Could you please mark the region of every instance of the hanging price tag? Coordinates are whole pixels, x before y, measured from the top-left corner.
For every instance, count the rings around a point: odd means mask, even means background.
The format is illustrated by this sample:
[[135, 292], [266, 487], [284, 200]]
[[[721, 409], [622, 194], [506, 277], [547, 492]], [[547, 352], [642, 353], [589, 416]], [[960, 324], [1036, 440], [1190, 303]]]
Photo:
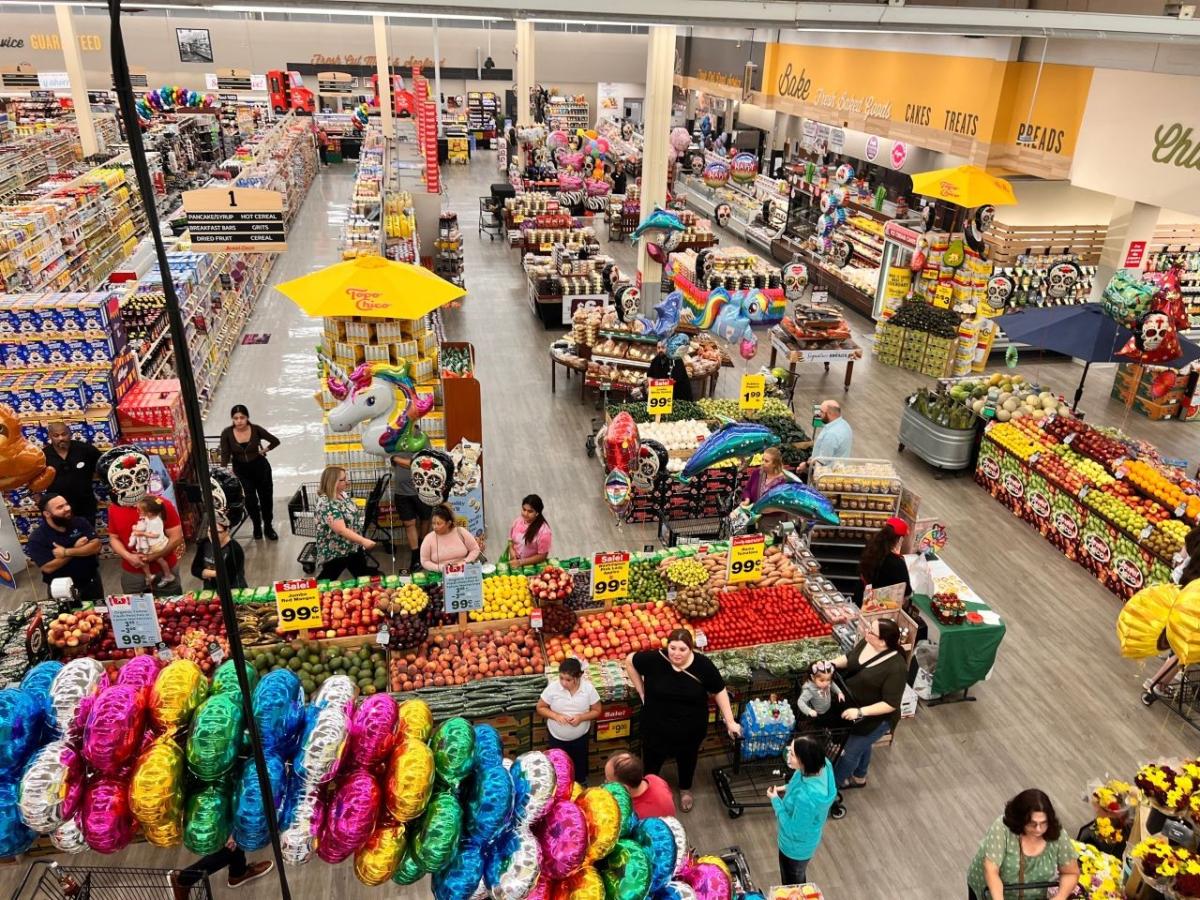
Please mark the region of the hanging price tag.
[[137, 648], [154, 646], [162, 641], [161, 633], [152, 594], [110, 596], [106, 600], [114, 638], [118, 648]]
[[321, 627], [322, 621], [320, 593], [315, 579], [300, 579], [287, 581], [277, 581], [274, 586], [279, 623], [277, 627], [280, 632], [299, 631]]
[[627, 597], [629, 589], [629, 568], [630, 554], [627, 552], [595, 553], [593, 564], [592, 596], [596, 601], [617, 600]]
[[648, 383], [647, 404], [647, 410], [650, 415], [669, 415], [673, 409], [673, 379], [650, 379]]
[[532, 629], [539, 630], [543, 627], [543, 614], [541, 608], [535, 608], [531, 610], [530, 617], [530, 626]]
[[444, 602], [444, 611], [449, 614], [481, 610], [483, 606], [482, 575], [482, 566], [478, 563], [466, 563], [464, 564], [447, 564], [443, 572]]
[[727, 575], [727, 582], [731, 584], [758, 580], [761, 576], [765, 547], [765, 537], [759, 533], [752, 535], [739, 535], [734, 537], [731, 542]]
[[739, 410], [748, 412], [761, 410], [764, 406], [765, 396], [765, 376], [761, 374], [745, 374], [741, 377], [739, 396]]

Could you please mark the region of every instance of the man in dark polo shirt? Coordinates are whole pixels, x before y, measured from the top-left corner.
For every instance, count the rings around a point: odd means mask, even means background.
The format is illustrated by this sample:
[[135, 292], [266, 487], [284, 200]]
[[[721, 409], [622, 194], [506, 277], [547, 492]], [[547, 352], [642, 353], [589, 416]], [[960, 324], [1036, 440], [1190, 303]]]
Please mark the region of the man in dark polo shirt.
[[71, 578], [82, 599], [101, 601], [105, 596], [99, 568], [100, 541], [96, 536], [94, 523], [75, 514], [66, 498], [49, 490], [43, 497], [39, 505], [44, 521], [31, 536], [25, 548], [26, 554], [42, 571], [47, 588], [55, 578], [67, 577]]
[[56, 470], [56, 477], [49, 490], [65, 497], [75, 515], [86, 519], [94, 528], [98, 506], [93, 487], [94, 473], [101, 452], [89, 443], [73, 440], [69, 426], [61, 422], [51, 422], [48, 427], [49, 440], [44, 449], [47, 465]]

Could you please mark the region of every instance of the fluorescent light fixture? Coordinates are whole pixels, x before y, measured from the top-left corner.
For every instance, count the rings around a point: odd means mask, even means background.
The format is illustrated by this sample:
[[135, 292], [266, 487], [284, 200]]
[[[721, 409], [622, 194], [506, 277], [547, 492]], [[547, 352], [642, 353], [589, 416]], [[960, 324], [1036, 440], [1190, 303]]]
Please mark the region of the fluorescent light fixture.
[[364, 9], [353, 7], [348, 2], [344, 8], [314, 7], [256, 6], [236, 4], [221, 4], [195, 8], [199, 10], [207, 9], [228, 12], [274, 13], [291, 14], [354, 16], [368, 18], [379, 16], [386, 18], [448, 19], [487, 22], [502, 20], [496, 17], [475, 15], [447, 14], [439, 12], [418, 13], [414, 12], [396, 12], [389, 9]]

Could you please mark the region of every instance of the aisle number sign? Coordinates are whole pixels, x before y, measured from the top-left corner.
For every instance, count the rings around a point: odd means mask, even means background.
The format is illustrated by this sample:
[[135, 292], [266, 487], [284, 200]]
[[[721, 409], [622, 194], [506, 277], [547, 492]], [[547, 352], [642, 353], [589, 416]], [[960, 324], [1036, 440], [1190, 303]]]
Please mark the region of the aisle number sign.
[[598, 601], [620, 600], [628, 596], [629, 590], [630, 556], [628, 552], [595, 553], [592, 570], [593, 577], [592, 586], [593, 598]]
[[765, 400], [765, 376], [761, 374], [744, 374], [741, 379], [739, 397], [739, 410], [746, 412], [758, 411], [763, 408]]
[[106, 597], [106, 602], [116, 644], [119, 649], [131, 648], [152, 647], [161, 641], [161, 633], [153, 598], [150, 593], [132, 595], [119, 595]]
[[652, 415], [669, 415], [673, 409], [673, 389], [674, 383], [673, 379], [650, 379], [648, 383], [647, 406], [648, 413]]
[[743, 582], [756, 581], [761, 577], [765, 548], [765, 537], [760, 534], [735, 536], [731, 541], [727, 576], [727, 582], [731, 584]]
[[257, 188], [218, 188], [186, 191], [182, 196], [192, 251], [209, 253], [254, 252], [282, 252], [287, 250], [285, 217], [282, 192]]
[[278, 621], [279, 632], [300, 631], [321, 627], [322, 621], [320, 594], [315, 578], [274, 582]]
[[482, 565], [477, 563], [446, 564], [443, 571], [444, 605], [444, 613], [451, 614], [483, 610]]

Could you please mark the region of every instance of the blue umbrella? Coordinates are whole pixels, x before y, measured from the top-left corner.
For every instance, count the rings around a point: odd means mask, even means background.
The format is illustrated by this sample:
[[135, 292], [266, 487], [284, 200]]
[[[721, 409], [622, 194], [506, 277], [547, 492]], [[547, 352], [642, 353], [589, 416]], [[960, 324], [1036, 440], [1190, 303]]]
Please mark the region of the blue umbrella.
[[[1134, 334], [1105, 314], [1098, 303], [1086, 303], [1082, 305], [1028, 308], [998, 317], [995, 321], [1011, 342], [1024, 344], [1036, 349], [1043, 349], [1080, 359], [1085, 363], [1083, 374], [1075, 395], [1073, 408], [1079, 405], [1090, 364], [1094, 362], [1130, 362], [1117, 354]], [[1167, 367], [1178, 368], [1200, 359], [1200, 346], [1180, 337], [1181, 355], [1175, 359], [1155, 364]]]

